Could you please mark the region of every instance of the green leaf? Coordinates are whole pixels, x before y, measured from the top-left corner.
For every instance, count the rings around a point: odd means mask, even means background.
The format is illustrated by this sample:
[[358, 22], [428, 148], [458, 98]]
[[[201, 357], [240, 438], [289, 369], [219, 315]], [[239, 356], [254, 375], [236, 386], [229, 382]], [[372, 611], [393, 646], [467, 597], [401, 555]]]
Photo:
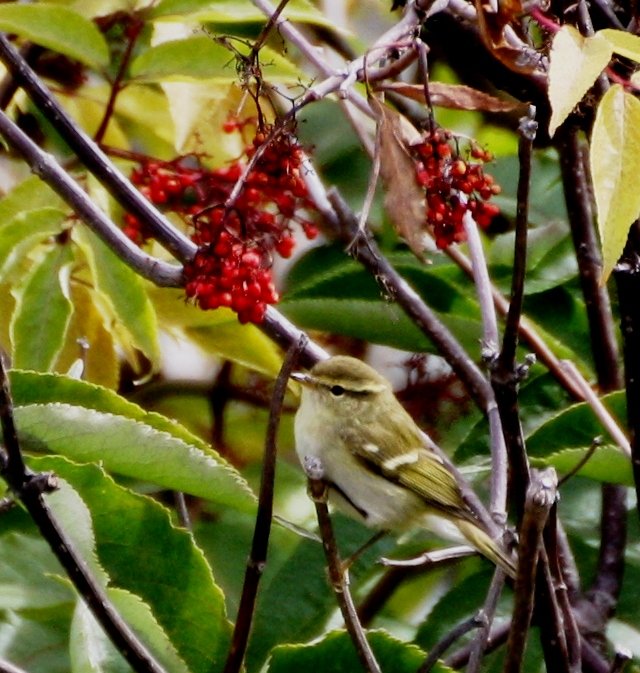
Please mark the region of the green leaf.
[[246, 484], [235, 470], [217, 460], [213, 451], [206, 453], [195, 446], [164, 432], [160, 432], [146, 424], [123, 417], [67, 404], [47, 404], [16, 407], [15, 414], [21, 440], [27, 450], [60, 454], [74, 461], [99, 463], [115, 473], [156, 484], [162, 487], [187, 493], [247, 511], [254, 509], [254, 499]]
[[52, 367], [63, 346], [73, 307], [68, 297], [68, 268], [72, 261], [72, 254], [69, 246], [56, 244], [34, 268], [26, 280], [25, 284], [13, 292], [16, 299], [16, 308], [11, 323], [11, 334], [13, 350], [13, 362], [19, 367], [47, 370]]
[[604, 29], [597, 32], [597, 35], [605, 38], [615, 53], [640, 63], [640, 37], [629, 32], [613, 29]]
[[180, 289], [158, 288], [153, 287], [148, 291], [163, 327], [185, 335], [202, 347], [205, 352], [230, 360], [248, 368], [274, 378], [279, 374], [282, 363], [282, 352], [256, 325], [242, 325], [238, 322], [236, 314], [229, 309], [221, 308], [214, 311], [204, 311], [184, 300], [184, 291]]
[[0, 610], [40, 609], [72, 603], [75, 599], [73, 591], [67, 586], [53, 579], [52, 576], [61, 574], [62, 569], [53, 555], [49, 547], [43, 539], [28, 536], [23, 533], [7, 533], [0, 538]]
[[113, 391], [99, 385], [58, 374], [51, 374], [14, 370], [9, 372], [15, 406], [64, 403], [115, 415], [142, 422], [160, 432], [167, 433], [212, 455], [223, 464], [227, 463], [211, 449], [210, 445], [188, 431], [176, 422], [156, 413], [146, 411], [136, 404], [130, 402]]
[[[99, 417], [113, 417], [134, 423], [133, 427], [149, 437], [149, 429], [164, 441], [174, 440], [174, 448], [179, 446], [179, 455], [169, 453], [163, 480], [175, 478], [185, 486], [191, 482], [191, 488], [208, 494], [202, 496], [215, 502], [247, 512], [254, 512], [255, 497], [245, 481], [234, 468], [230, 467], [209, 445], [177, 423], [157, 413], [147, 412], [137, 405], [129, 402], [112, 391], [97, 385], [60, 375], [11, 370], [10, 377], [15, 407], [34, 408], [46, 408], [48, 416], [59, 404], [81, 415], [88, 411], [95, 411]], [[45, 443], [49, 435], [47, 428], [40, 426], [34, 439]], [[138, 465], [136, 472], [146, 479], [149, 473], [145, 471], [144, 465]], [[106, 465], [110, 454], [100, 455], [96, 459]], [[149, 457], [150, 464], [157, 464], [159, 455]], [[189, 488], [167, 485], [167, 487], [189, 492]], [[119, 460], [116, 454], [113, 468], [116, 472]]]
[[[565, 283], [577, 275], [577, 264], [573, 244], [566, 223], [560, 222], [552, 222], [544, 226], [532, 228], [528, 233], [527, 256], [527, 271], [525, 287], [526, 294], [539, 293]], [[510, 232], [496, 238], [490, 250], [488, 261], [493, 269], [492, 277], [495, 281], [496, 273], [510, 283], [513, 264], [514, 242], [515, 233]], [[496, 266], [501, 268], [495, 270]]]
[[640, 192], [637, 181], [640, 170], [640, 103], [634, 95], [627, 93], [619, 84], [614, 84], [603, 97], [598, 107], [592, 133], [590, 159], [598, 222], [603, 254], [603, 280], [607, 279], [622, 253], [630, 227], [640, 213]]
[[[51, 236], [60, 233], [67, 214], [56, 208], [48, 207], [42, 207], [32, 210], [24, 210], [24, 202], [22, 211], [17, 213], [9, 219], [2, 219], [2, 202], [0, 202], [0, 230], [0, 283], [9, 280], [17, 264], [37, 245], [46, 242]], [[7, 207], [8, 212], [12, 209]]]
[[[604, 429], [587, 403], [579, 403], [568, 407], [543, 423], [529, 434], [526, 440], [528, 453], [535, 457], [546, 457], [570, 449], [581, 449], [588, 448], [596, 437], [605, 434]], [[624, 392], [616, 392], [602, 397], [602, 401], [613, 417], [619, 421], [625, 417], [626, 409], [626, 402]], [[620, 427], [625, 427], [623, 422]]]
[[6, 32], [15, 33], [31, 41], [68, 56], [89, 66], [103, 67], [109, 64], [109, 50], [105, 39], [94, 24], [70, 8], [44, 4], [23, 4], [11, 3], [0, 5], [0, 29]]
[[79, 600], [76, 605], [72, 621], [69, 642], [69, 650], [72, 673], [130, 673], [131, 669], [123, 657], [114, 647], [84, 602]]
[[137, 348], [141, 350], [150, 361], [155, 371], [159, 364], [160, 354], [158, 338], [158, 328], [156, 314], [146, 292], [144, 283], [139, 276], [119, 259], [115, 253], [92, 232], [84, 228], [74, 232], [88, 260], [96, 287], [101, 299], [107, 304], [117, 321], [115, 327], [124, 330], [125, 334], [120, 339], [120, 343], [125, 350], [129, 348], [129, 341]]
[[477, 612], [483, 605], [493, 572], [488, 566], [484, 565], [479, 572], [475, 572], [452, 583], [451, 587], [439, 598], [427, 617], [418, 629], [415, 639], [416, 643], [427, 651], [458, 624]]
[[66, 206], [61, 198], [44, 182], [36, 176], [31, 176], [21, 182], [0, 199], [0, 226], [4, 227], [8, 221], [16, 216], [25, 212], [25, 205], [28, 204], [28, 209], [32, 211], [47, 207], [65, 210]]
[[[242, 62], [236, 63], [236, 57], [234, 53], [208, 36], [200, 35], [183, 39], [164, 42], [147, 50], [132, 62], [130, 73], [134, 79], [145, 81], [191, 80], [208, 79], [234, 82], [238, 80], [238, 69]], [[272, 81], [297, 81], [301, 76], [301, 71], [286, 59], [267, 47], [263, 47], [260, 51], [261, 70], [265, 79]]]
[[[322, 640], [307, 645], [280, 645], [274, 649], [267, 669], [268, 673], [292, 673], [306, 670], [327, 673], [343, 673], [347, 671], [354, 673], [364, 670], [357, 656], [354, 645], [345, 631], [335, 631], [326, 635]], [[393, 673], [414, 673], [427, 656], [418, 646], [407, 643], [403, 643], [383, 630], [367, 632], [367, 638], [383, 671], [393, 671]], [[448, 669], [438, 663], [432, 670], [436, 673], [442, 673]]]
[[[230, 627], [225, 614], [224, 597], [214, 581], [209, 567], [189, 532], [172, 526], [167, 510], [151, 498], [136, 494], [118, 485], [97, 466], [74, 465], [59, 457], [47, 457], [33, 460], [34, 468], [41, 470], [52, 470], [70, 483], [91, 510], [98, 556], [114, 585], [137, 596], [150, 606], [156, 620], [193, 673], [207, 673], [222, 669], [230, 635]], [[153, 634], [154, 628], [149, 622], [144, 607], [132, 598], [122, 597], [128, 613]]]
[[[432, 345], [424, 334], [396, 303], [385, 301], [383, 290], [362, 267], [346, 257], [338, 246], [316, 247], [301, 258], [292, 268], [287, 279], [287, 287], [280, 308], [284, 314], [302, 327], [329, 331], [407, 350], [421, 352], [432, 350]], [[471, 351], [477, 351], [481, 332], [478, 308], [470, 293], [466, 294], [449, 281], [446, 268], [424, 266], [411, 258], [408, 254], [392, 255], [388, 258], [394, 266], [443, 321]]]
[[553, 135], [557, 129], [580, 101], [611, 59], [612, 48], [609, 42], [599, 33], [590, 37], [583, 37], [575, 27], [565, 25], [554, 35], [550, 56], [548, 94], [552, 110], [549, 126], [549, 135]]
[[[129, 673], [131, 669], [120, 652], [116, 649], [83, 601], [78, 601], [72, 622], [69, 646], [73, 673]], [[151, 648], [167, 671], [174, 673], [189, 673], [188, 669], [164, 631], [156, 621], [148, 605], [129, 592], [113, 588], [108, 590], [108, 595], [123, 618], [143, 639]]]
[[[577, 473], [581, 476], [606, 483], [618, 484], [633, 487], [634, 483], [631, 462], [629, 458], [623, 454], [619, 448], [612, 446], [602, 446], [597, 448], [593, 454]], [[544, 466], [553, 466], [561, 475], [571, 472], [585, 455], [589, 449], [567, 449], [550, 455], [534, 462]]]
[[59, 605], [49, 609], [17, 613], [13, 611], [4, 612], [0, 621], [0, 657], [26, 670], [47, 673], [69, 673], [70, 667], [68, 648], [68, 638], [73, 602], [66, 605]]
[[[248, 0], [213, 0], [206, 2], [199, 0], [161, 0], [153, 9], [150, 15], [154, 18], [175, 18], [181, 20], [187, 19], [191, 21], [223, 23], [266, 23], [266, 16]], [[290, 21], [303, 22], [335, 28], [335, 24], [331, 23], [317, 7], [307, 0], [289, 0], [283, 13]]]

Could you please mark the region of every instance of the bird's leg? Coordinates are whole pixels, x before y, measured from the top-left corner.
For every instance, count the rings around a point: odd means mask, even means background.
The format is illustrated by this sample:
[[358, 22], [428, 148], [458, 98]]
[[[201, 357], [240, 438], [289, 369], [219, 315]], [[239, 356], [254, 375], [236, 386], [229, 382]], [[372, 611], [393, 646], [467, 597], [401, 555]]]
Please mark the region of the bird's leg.
[[380, 530], [354, 552], [342, 562], [343, 573], [346, 573], [350, 568], [363, 554], [366, 551], [370, 548], [388, 533], [388, 531]]

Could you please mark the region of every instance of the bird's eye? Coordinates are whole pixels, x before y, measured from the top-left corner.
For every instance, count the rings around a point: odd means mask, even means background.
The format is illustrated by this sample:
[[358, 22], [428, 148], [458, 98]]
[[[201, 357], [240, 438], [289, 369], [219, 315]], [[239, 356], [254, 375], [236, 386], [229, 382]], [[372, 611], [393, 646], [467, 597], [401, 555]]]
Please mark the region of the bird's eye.
[[338, 385], [333, 385], [330, 389], [331, 394], [336, 397], [338, 397], [344, 394], [345, 390], [342, 386]]

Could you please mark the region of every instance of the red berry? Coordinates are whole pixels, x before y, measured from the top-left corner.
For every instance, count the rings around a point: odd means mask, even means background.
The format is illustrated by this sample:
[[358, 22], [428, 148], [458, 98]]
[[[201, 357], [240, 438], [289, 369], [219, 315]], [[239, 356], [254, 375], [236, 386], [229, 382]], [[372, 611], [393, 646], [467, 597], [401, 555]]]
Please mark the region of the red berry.
[[279, 255], [284, 258], [289, 258], [292, 254], [295, 247], [295, 239], [290, 236], [285, 236], [276, 242], [275, 248]]

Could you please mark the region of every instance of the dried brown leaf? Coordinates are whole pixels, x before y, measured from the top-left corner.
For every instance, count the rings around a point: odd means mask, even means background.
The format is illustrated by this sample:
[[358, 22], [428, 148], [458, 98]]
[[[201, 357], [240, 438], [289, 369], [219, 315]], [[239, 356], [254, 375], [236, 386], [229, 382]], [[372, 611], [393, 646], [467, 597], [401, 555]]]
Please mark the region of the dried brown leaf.
[[384, 206], [396, 232], [405, 239], [410, 248], [420, 258], [424, 249], [424, 230], [426, 218], [425, 205], [425, 195], [416, 178], [415, 163], [407, 147], [418, 135], [416, 129], [402, 116], [373, 97], [369, 97], [369, 102], [378, 119], [378, 137], [380, 145], [380, 174], [385, 187]]
[[[525, 105], [519, 102], [502, 100], [468, 86], [435, 82], [429, 82], [429, 94], [433, 105], [452, 109], [491, 112], [495, 113], [504, 112], [510, 112], [525, 108]], [[396, 93], [416, 101], [425, 103], [424, 87], [419, 84], [406, 84], [399, 81], [378, 86], [378, 90]]]

